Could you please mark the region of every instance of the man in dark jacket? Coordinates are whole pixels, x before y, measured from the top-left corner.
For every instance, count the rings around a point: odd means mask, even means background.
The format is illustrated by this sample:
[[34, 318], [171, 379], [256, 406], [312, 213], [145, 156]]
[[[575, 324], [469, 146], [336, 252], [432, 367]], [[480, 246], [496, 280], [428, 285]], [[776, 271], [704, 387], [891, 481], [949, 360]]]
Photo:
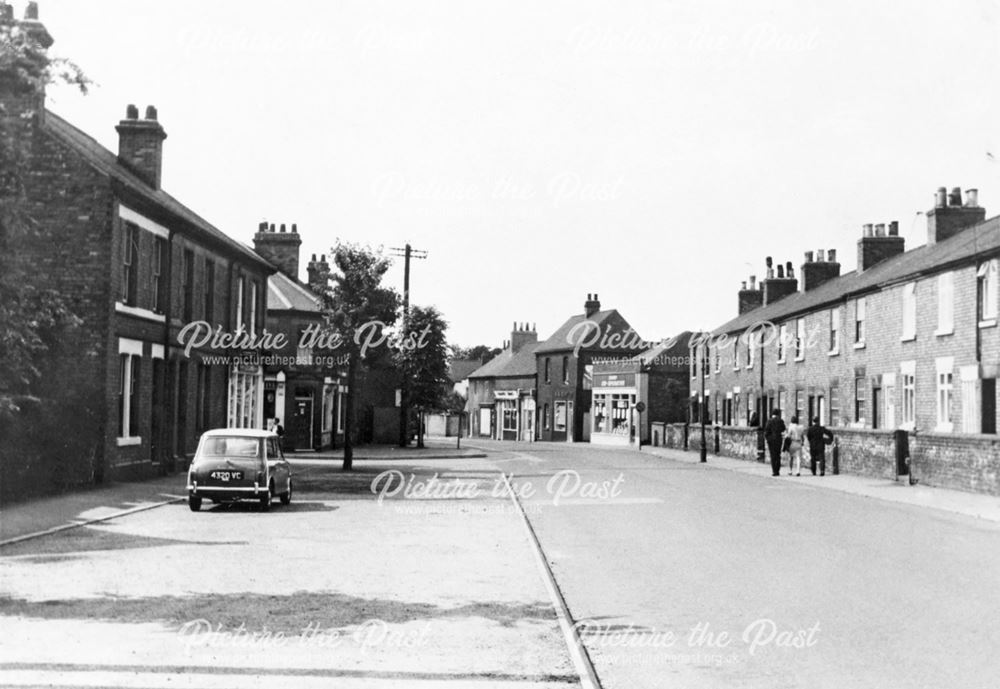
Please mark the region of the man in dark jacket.
[[806, 433], [806, 437], [809, 445], [810, 453], [810, 462], [812, 474], [816, 474], [817, 461], [819, 462], [820, 470], [820, 476], [825, 476], [825, 446], [832, 443], [833, 439], [833, 433], [820, 424], [819, 417], [814, 417], [811, 424]]
[[770, 455], [772, 470], [772, 475], [776, 477], [780, 475], [781, 463], [781, 449], [783, 437], [786, 427], [777, 408], [771, 411], [771, 418], [767, 421], [764, 431], [764, 435]]

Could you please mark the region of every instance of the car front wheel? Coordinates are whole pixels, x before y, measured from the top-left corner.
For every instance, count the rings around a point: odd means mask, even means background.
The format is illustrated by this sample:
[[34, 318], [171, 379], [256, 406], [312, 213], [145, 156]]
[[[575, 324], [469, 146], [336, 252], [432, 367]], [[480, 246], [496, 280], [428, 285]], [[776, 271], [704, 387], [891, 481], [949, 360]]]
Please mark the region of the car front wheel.
[[188, 499], [188, 502], [190, 510], [196, 512], [200, 510], [202, 502], [202, 498], [198, 496], [190, 495]]
[[289, 477], [287, 484], [287, 491], [280, 495], [280, 499], [283, 505], [287, 505], [290, 504], [292, 495], [292, 481]]
[[272, 497], [272, 494], [274, 490], [273, 481], [267, 490], [260, 499], [260, 507], [262, 511], [267, 511], [270, 509]]

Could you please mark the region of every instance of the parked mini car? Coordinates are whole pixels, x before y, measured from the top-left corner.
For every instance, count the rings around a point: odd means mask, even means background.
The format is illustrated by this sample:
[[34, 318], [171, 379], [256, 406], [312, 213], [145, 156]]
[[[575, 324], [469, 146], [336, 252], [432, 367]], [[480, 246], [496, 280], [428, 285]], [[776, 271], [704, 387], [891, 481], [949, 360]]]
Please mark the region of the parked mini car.
[[269, 510], [273, 497], [278, 497], [285, 506], [290, 503], [292, 495], [292, 476], [290, 466], [283, 456], [279, 437], [271, 431], [229, 428], [206, 431], [201, 437], [195, 456], [189, 469], [187, 485], [189, 506], [192, 511], [199, 511], [204, 498], [217, 502], [231, 502], [239, 500], [258, 500], [263, 510]]

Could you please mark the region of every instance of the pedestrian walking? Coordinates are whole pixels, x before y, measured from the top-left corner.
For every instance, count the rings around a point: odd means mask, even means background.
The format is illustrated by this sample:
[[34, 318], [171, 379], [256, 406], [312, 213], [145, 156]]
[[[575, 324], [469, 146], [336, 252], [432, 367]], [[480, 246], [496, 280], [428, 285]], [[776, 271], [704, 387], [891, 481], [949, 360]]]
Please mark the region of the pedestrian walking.
[[771, 413], [771, 417], [767, 422], [764, 429], [764, 437], [769, 451], [773, 476], [779, 476], [781, 465], [781, 447], [786, 428], [778, 409], [774, 409]]
[[833, 435], [831, 431], [825, 427], [821, 425], [819, 417], [813, 417], [812, 422], [806, 433], [810, 454], [810, 466], [813, 475], [816, 475], [817, 461], [819, 464], [820, 476], [825, 476], [825, 446], [833, 443]]
[[789, 475], [801, 476], [801, 469], [803, 448], [805, 439], [805, 428], [799, 422], [798, 415], [791, 417], [791, 422], [787, 430], [788, 446], [788, 450], [790, 457], [790, 470]]

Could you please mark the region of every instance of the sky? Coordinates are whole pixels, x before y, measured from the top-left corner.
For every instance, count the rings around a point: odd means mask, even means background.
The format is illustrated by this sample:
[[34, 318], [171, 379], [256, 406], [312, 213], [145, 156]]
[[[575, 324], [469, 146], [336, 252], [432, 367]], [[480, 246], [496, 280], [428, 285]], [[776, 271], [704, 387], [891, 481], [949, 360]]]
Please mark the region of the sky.
[[[1000, 0], [960, 0], [955, 3], [785, 0], [745, 2], [379, 0], [263, 3], [244, 0], [40, 0], [40, 17], [56, 41], [50, 53], [76, 61], [96, 84], [86, 97], [64, 86], [48, 89], [48, 106], [114, 151], [126, 104], [155, 105], [165, 130], [163, 188], [233, 238], [250, 245], [259, 221], [297, 223], [302, 239], [300, 279], [312, 254], [328, 253], [338, 238], [389, 248], [410, 244], [429, 253], [411, 267], [411, 302], [436, 306], [449, 322], [450, 343], [500, 345], [515, 322], [535, 323], [544, 339], [596, 292], [604, 308], [615, 308], [649, 341], [719, 325], [735, 316], [740, 281], [764, 275], [764, 256], [800, 267], [805, 251], [837, 249], [844, 273], [853, 269], [862, 224], [898, 221], [908, 249], [926, 243], [925, 217], [938, 186], [976, 188], [989, 218], [1000, 212], [1000, 30]], [[402, 290], [402, 265], [395, 265], [386, 282]]]

